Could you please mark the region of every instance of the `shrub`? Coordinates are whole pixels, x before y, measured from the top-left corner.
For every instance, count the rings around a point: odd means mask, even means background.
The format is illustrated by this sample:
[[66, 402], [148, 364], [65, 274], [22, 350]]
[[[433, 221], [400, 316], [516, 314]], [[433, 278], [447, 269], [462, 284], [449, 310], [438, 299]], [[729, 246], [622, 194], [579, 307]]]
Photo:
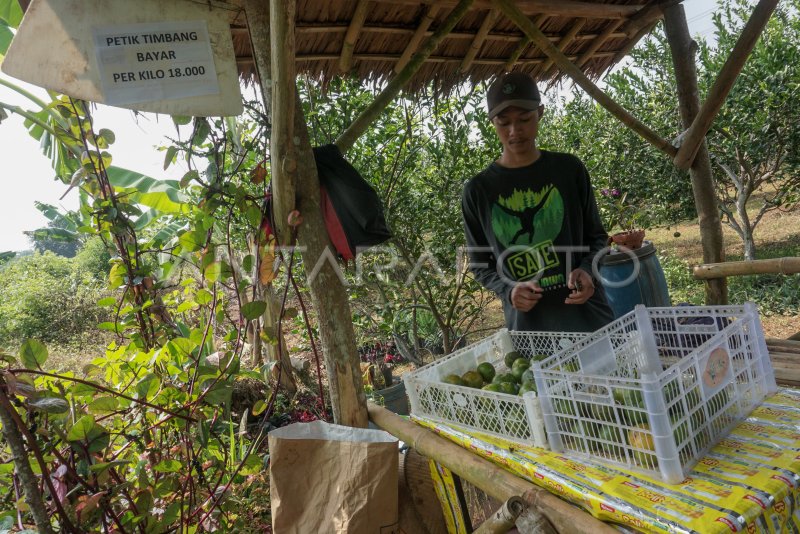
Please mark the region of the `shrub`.
[[104, 313], [96, 303], [102, 294], [102, 284], [75, 261], [48, 252], [16, 258], [0, 268], [0, 294], [4, 295], [0, 303], [0, 346], [16, 345], [21, 340], [34, 337], [41, 340], [65, 342], [74, 336], [93, 328], [99, 323]]

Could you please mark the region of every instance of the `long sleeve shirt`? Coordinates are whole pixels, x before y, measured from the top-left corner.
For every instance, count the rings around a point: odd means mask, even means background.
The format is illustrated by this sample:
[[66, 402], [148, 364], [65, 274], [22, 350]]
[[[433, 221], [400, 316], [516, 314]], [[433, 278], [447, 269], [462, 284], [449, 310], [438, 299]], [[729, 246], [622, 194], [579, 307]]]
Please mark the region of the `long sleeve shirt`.
[[[520, 168], [506, 168], [495, 162], [465, 184], [462, 196], [462, 208], [470, 269], [481, 284], [496, 293], [503, 303], [505, 317], [508, 329], [532, 331], [592, 331], [605, 325], [614, 318], [602, 288], [597, 283], [594, 295], [584, 305], [570, 305], [563, 303], [570, 291], [567, 287], [569, 272], [578, 267], [593, 275], [593, 259], [604, 251], [608, 236], [602, 225], [587, 170], [580, 160], [572, 155], [541, 150], [541, 157], [531, 165]], [[511, 306], [510, 293], [516, 283], [535, 279], [544, 290], [543, 297], [530, 312], [520, 312]]]

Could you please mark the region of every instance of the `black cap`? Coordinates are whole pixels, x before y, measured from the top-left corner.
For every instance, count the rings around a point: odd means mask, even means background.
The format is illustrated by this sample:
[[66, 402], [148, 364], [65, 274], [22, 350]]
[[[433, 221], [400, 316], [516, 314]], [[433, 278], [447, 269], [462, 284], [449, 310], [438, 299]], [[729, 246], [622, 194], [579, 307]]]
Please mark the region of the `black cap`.
[[489, 119], [493, 118], [506, 108], [513, 106], [528, 110], [536, 110], [541, 103], [541, 98], [536, 84], [532, 77], [527, 74], [519, 72], [503, 74], [492, 84], [487, 92], [487, 106]]

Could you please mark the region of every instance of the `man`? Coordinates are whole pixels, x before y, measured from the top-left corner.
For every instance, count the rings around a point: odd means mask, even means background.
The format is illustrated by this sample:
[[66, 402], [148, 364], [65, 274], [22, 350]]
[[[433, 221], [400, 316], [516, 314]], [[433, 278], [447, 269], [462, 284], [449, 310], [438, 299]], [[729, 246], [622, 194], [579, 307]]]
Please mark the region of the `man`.
[[503, 147], [501, 156], [464, 185], [462, 207], [470, 267], [479, 282], [496, 293], [502, 299], [507, 327], [512, 330], [539, 331], [593, 331], [612, 321], [613, 315], [602, 288], [592, 278], [592, 260], [606, 245], [608, 236], [601, 223], [587, 170], [579, 159], [571, 155], [541, 150], [536, 145], [539, 123], [544, 109], [534, 80], [524, 73], [511, 73], [500, 77], [487, 91], [488, 113]]

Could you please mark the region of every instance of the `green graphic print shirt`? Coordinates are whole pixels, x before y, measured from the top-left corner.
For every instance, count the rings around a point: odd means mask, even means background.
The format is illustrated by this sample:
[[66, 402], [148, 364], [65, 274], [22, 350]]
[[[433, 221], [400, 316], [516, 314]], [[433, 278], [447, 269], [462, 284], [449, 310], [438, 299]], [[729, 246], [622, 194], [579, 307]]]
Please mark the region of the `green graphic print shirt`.
[[[528, 167], [509, 169], [494, 163], [465, 184], [462, 197], [462, 207], [470, 268], [481, 284], [498, 294], [503, 303], [507, 328], [514, 330], [561, 331], [593, 331], [614, 319], [602, 288], [598, 284], [592, 298], [583, 305], [568, 305], [563, 303], [570, 291], [567, 287], [568, 273], [579, 266], [591, 275], [593, 257], [606, 246], [607, 235], [601, 223], [587, 171], [579, 159], [569, 154], [542, 151], [539, 159]], [[536, 280], [545, 291], [542, 299], [529, 313], [519, 312], [510, 303], [510, 292], [517, 281]]]

